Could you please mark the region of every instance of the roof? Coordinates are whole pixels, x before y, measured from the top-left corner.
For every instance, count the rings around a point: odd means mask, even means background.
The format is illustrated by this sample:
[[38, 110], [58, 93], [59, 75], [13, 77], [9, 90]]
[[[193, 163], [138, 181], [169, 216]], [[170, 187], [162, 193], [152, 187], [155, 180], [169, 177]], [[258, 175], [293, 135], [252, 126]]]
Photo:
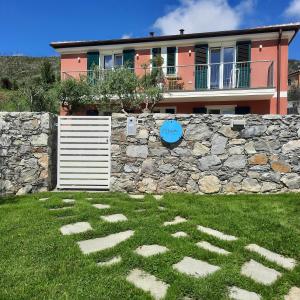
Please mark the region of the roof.
[[300, 75], [300, 69], [297, 70], [292, 72], [287, 75], [290, 76], [291, 76], [299, 73]]
[[200, 33], [182, 34], [174, 35], [154, 36], [134, 38], [103, 40], [72, 41], [54, 42], [50, 44], [54, 49], [75, 47], [92, 46], [97, 46], [112, 45], [141, 43], [146, 42], [169, 41], [190, 39], [199, 38], [223, 37], [227, 36], [242, 35], [248, 34], [267, 33], [277, 32], [281, 30], [284, 31], [295, 31], [294, 37], [300, 29], [300, 23], [291, 23], [289, 24], [283, 24], [279, 25], [265, 26], [253, 28], [234, 30], [223, 31], [209, 32]]

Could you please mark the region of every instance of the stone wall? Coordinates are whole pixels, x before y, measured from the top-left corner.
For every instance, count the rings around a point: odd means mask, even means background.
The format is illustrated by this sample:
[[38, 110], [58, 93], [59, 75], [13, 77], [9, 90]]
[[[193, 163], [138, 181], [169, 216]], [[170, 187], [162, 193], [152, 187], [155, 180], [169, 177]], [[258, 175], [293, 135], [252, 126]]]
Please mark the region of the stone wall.
[[[126, 136], [126, 119], [124, 115], [114, 114], [112, 120], [112, 176], [111, 185], [113, 190], [119, 191], [161, 193], [166, 192], [218, 193], [252, 193], [282, 192], [300, 189], [300, 116], [260, 116], [256, 115], [238, 116], [200, 115], [166, 115], [162, 114], [136, 115], [140, 119], [136, 136]], [[175, 118], [181, 123], [184, 129], [184, 137], [178, 144], [171, 147], [163, 144], [159, 136], [159, 127], [167, 118]], [[230, 128], [231, 120], [245, 120], [245, 128]]]
[[56, 184], [56, 154], [57, 124], [56, 116], [48, 113], [31, 113], [27, 112], [15, 113], [0, 112], [0, 194], [14, 193], [23, 194], [30, 192], [43, 191], [54, 188]]

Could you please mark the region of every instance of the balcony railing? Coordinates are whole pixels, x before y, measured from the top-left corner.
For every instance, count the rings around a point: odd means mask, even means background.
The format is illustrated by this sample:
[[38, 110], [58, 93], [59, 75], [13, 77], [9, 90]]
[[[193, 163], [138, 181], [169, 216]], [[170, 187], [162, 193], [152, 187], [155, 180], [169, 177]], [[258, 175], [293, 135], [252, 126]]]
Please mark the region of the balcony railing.
[[[153, 68], [137, 68], [131, 69], [139, 78], [143, 78], [143, 76], [153, 74], [159, 74], [159, 84], [165, 92], [197, 91], [206, 90], [242, 89], [249, 89], [270, 88], [274, 88], [274, 65], [273, 61], [250, 61], [246, 62], [226, 63], [193, 65], [183, 65]], [[100, 80], [104, 80], [109, 72], [113, 72], [117, 69], [104, 69], [98, 68], [94, 70], [78, 71], [72, 71], [62, 72], [62, 79], [75, 78], [75, 79], [86, 78], [94, 83]]]

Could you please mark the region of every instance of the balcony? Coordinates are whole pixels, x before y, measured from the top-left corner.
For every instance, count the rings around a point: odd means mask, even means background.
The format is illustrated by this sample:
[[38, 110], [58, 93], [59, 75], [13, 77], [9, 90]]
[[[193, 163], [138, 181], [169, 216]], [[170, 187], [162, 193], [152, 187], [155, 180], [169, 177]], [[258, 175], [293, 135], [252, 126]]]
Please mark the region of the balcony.
[[[229, 97], [233, 98], [262, 99], [267, 99], [266, 97], [273, 96], [275, 92], [274, 83], [274, 65], [273, 61], [251, 61], [247, 62], [229, 63], [194, 65], [182, 65], [156, 68], [152, 67], [132, 69], [139, 78], [143, 78], [145, 75], [156, 74], [159, 76], [158, 84], [162, 89], [165, 100], [177, 98], [215, 98], [218, 100]], [[115, 69], [104, 69], [98, 68], [94, 70], [62, 72], [62, 79], [75, 78], [75, 79], [86, 78], [94, 83], [100, 80], [104, 80], [109, 72], [114, 72]]]

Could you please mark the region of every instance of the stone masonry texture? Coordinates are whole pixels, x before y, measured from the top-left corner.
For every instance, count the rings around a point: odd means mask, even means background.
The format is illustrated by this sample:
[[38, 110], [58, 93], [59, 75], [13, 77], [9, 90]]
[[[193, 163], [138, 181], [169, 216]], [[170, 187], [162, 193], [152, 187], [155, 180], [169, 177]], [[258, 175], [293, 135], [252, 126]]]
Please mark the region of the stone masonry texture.
[[[187, 115], [147, 114], [135, 115], [138, 120], [136, 136], [126, 136], [126, 116], [122, 114], [112, 114], [112, 150], [111, 189], [117, 191], [148, 193], [185, 192], [209, 194], [216, 193], [273, 193], [300, 190], [300, 116], [256, 115], [237, 116], [221, 115]], [[180, 142], [174, 145], [167, 145], [162, 142], [159, 135], [159, 128], [166, 119], [176, 119], [183, 127], [184, 135]], [[231, 126], [232, 120], [245, 120], [245, 128]]]
[[54, 188], [56, 184], [56, 144], [57, 137], [56, 116], [48, 113], [42, 113], [20, 112], [21, 113], [0, 112], [0, 194], [17, 194], [22, 195], [30, 192], [45, 191]]

